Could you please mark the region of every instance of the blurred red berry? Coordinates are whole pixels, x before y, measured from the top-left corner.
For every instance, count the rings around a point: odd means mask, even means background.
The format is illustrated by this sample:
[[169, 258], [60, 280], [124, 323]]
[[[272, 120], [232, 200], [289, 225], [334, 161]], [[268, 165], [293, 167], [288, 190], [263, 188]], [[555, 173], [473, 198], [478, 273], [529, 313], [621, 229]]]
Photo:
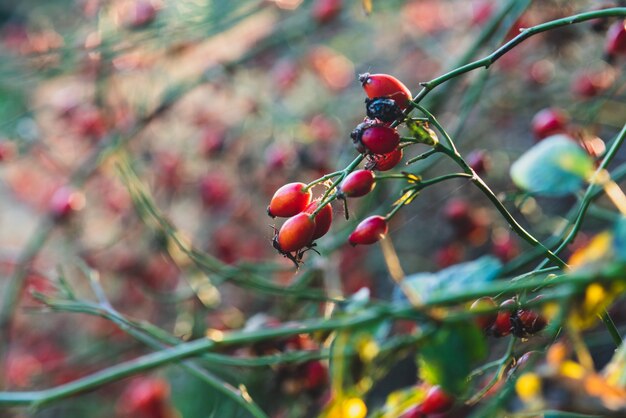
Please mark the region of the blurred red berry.
[[468, 164], [476, 173], [480, 175], [485, 174], [489, 170], [491, 166], [491, 161], [488, 152], [485, 150], [476, 150], [467, 155], [467, 160]]
[[211, 173], [203, 177], [200, 182], [200, 195], [203, 202], [208, 208], [220, 208], [228, 205], [231, 199], [232, 190], [228, 180], [223, 174]]
[[315, 20], [320, 23], [327, 23], [332, 20], [336, 18], [340, 13], [342, 9], [342, 0], [315, 0], [315, 1], [312, 7], [312, 13]]
[[511, 320], [511, 316], [514, 312], [518, 303], [513, 299], [508, 299], [500, 304], [500, 310], [497, 315], [494, 323], [492, 327], [492, 334], [497, 337], [502, 337], [507, 335], [511, 333], [513, 326]]
[[433, 386], [428, 392], [420, 407], [420, 412], [423, 414], [439, 414], [450, 410], [454, 404], [454, 398], [445, 392], [443, 390], [440, 386]]
[[[469, 311], [478, 312], [490, 310], [497, 308], [497, 304], [493, 298], [485, 296], [480, 298], [473, 302]], [[488, 330], [496, 321], [497, 314], [494, 310], [494, 312], [476, 316], [474, 319], [478, 327], [484, 330]]]
[[126, 415], [135, 418], [165, 418], [169, 416], [167, 403], [170, 393], [169, 384], [164, 379], [145, 377], [141, 377], [135, 379], [128, 385], [117, 403], [117, 409]]
[[58, 220], [63, 220], [65, 219], [74, 212], [81, 210], [85, 205], [85, 197], [83, 193], [68, 186], [64, 186], [56, 190], [52, 196], [49, 205], [49, 210], [53, 217]]
[[545, 328], [547, 324], [547, 322], [543, 316], [536, 312], [528, 309], [519, 309], [511, 319], [512, 323], [512, 331], [515, 336], [519, 338], [523, 338], [531, 336], [539, 332]]
[[618, 55], [626, 55], [626, 20], [622, 20], [620, 19], [609, 27], [606, 37], [605, 49], [606, 53], [611, 56]]
[[313, 390], [321, 387], [325, 385], [328, 381], [328, 371], [326, 367], [322, 362], [318, 361], [312, 361], [304, 364], [305, 374], [305, 379], [304, 386], [309, 390]]
[[556, 108], [547, 108], [538, 112], [532, 119], [532, 130], [538, 141], [552, 135], [563, 132], [565, 131], [568, 121], [568, 117], [566, 113], [560, 109]]
[[435, 255], [435, 259], [436, 263], [439, 268], [444, 268], [458, 263], [462, 261], [464, 253], [462, 247], [456, 243], [452, 243], [445, 246], [441, 248], [437, 251]]
[[130, 28], [140, 28], [152, 22], [157, 17], [157, 10], [154, 4], [149, 0], [135, 0], [126, 7], [123, 18], [125, 25]]

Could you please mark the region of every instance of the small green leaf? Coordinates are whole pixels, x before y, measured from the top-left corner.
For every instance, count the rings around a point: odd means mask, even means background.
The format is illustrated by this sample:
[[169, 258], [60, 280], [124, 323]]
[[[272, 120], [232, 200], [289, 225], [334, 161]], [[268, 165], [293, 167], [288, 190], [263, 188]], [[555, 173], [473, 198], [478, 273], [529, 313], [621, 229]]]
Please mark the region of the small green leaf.
[[432, 337], [425, 342], [418, 354], [418, 361], [421, 378], [433, 385], [440, 385], [447, 392], [455, 396], [462, 396], [466, 390], [468, 383], [468, 376], [475, 364], [485, 358], [487, 351], [485, 339], [481, 331], [475, 325], [463, 322], [442, 325]]
[[585, 179], [591, 175], [594, 169], [592, 158], [568, 136], [560, 134], [548, 137], [533, 147], [520, 157], [511, 167], [510, 172], [513, 182], [520, 188], [533, 193], [549, 196], [560, 196], [579, 191]]

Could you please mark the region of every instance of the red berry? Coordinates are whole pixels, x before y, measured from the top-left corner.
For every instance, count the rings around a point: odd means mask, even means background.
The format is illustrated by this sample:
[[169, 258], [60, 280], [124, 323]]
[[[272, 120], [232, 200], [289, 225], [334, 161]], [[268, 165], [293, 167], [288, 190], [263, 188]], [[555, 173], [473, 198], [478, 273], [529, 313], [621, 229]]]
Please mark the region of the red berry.
[[306, 388], [310, 390], [319, 388], [327, 383], [328, 379], [328, 371], [326, 367], [322, 362], [318, 361], [312, 361], [304, 364], [305, 374], [305, 380], [304, 384]]
[[337, 17], [340, 13], [342, 8], [342, 0], [316, 0], [312, 7], [312, 13], [315, 20], [320, 23], [326, 23], [332, 20]]
[[381, 216], [372, 216], [363, 220], [356, 228], [349, 237], [350, 244], [355, 245], [365, 245], [372, 244], [384, 237], [388, 230], [387, 222], [385, 218]]
[[544, 317], [534, 311], [526, 309], [519, 309], [511, 320], [513, 325], [512, 333], [517, 337], [522, 338], [533, 335], [544, 329], [547, 323]]
[[514, 312], [517, 305], [516, 301], [513, 299], [508, 299], [501, 303], [500, 308], [500, 312], [497, 314], [496, 319], [492, 327], [492, 332], [494, 336], [498, 337], [502, 337], [507, 335], [511, 333], [513, 326], [511, 321], [511, 317]]
[[134, 28], [138, 28], [146, 25], [152, 22], [156, 18], [157, 10], [150, 0], [137, 0], [128, 6], [124, 20], [127, 27]]
[[307, 246], [312, 242], [312, 238], [316, 228], [315, 222], [310, 218], [308, 213], [302, 212], [285, 221], [278, 234], [278, 243], [282, 251], [287, 253], [297, 251]]
[[375, 186], [375, 178], [374, 173], [370, 170], [361, 169], [353, 172], [346, 177], [340, 187], [340, 191], [344, 196], [353, 198], [357, 197], [361, 197], [367, 194], [373, 190]]
[[304, 191], [303, 189], [307, 186], [303, 183], [290, 183], [281, 187], [277, 190], [272, 198], [267, 211], [269, 216], [274, 217], [290, 217], [302, 212], [311, 201], [311, 194], [310, 190]]
[[85, 197], [81, 192], [69, 187], [61, 187], [54, 192], [50, 201], [49, 210], [55, 219], [60, 220], [67, 218], [72, 212], [77, 211], [83, 208], [85, 204]]
[[454, 404], [454, 398], [450, 395], [444, 392], [440, 386], [433, 386], [428, 392], [425, 398], [420, 407], [421, 414], [437, 414], [445, 412], [452, 408]]
[[607, 34], [605, 48], [606, 52], [610, 55], [626, 55], [626, 20], [620, 20], [609, 27]]
[[153, 378], [138, 378], [130, 383], [120, 398], [118, 407], [122, 412], [133, 416], [145, 418], [152, 417], [165, 417], [167, 407], [166, 402], [170, 392], [168, 383], [165, 380]]
[[366, 168], [371, 168], [372, 170], [385, 171], [391, 170], [393, 168], [400, 162], [403, 156], [403, 151], [401, 148], [397, 148], [389, 153], [385, 154], [376, 155], [372, 157], [371, 162]]
[[532, 119], [532, 129], [535, 136], [538, 140], [540, 140], [554, 134], [564, 132], [568, 119], [567, 115], [561, 110], [557, 108], [547, 108], [538, 112]]
[[231, 187], [228, 181], [222, 174], [213, 173], [205, 176], [201, 179], [200, 186], [200, 195], [203, 202], [208, 208], [217, 208], [226, 206], [229, 202], [231, 198]]
[[400, 141], [400, 137], [396, 129], [383, 126], [371, 126], [361, 131], [359, 136], [358, 134], [357, 140], [363, 144], [368, 151], [374, 154], [386, 154], [395, 150]]
[[[497, 304], [493, 298], [489, 297], [481, 297], [472, 304], [470, 308], [471, 311], [478, 312], [495, 309], [497, 306]], [[477, 316], [474, 319], [478, 327], [484, 330], [488, 330], [496, 321], [497, 314], [495, 312]]]
[[476, 150], [467, 155], [467, 160], [468, 164], [477, 174], [482, 175], [490, 169], [491, 163], [488, 153], [484, 150]]
[[412, 99], [412, 95], [410, 91], [403, 83], [393, 76], [386, 74], [373, 74], [365, 73], [360, 75], [359, 74], [359, 79], [367, 95], [370, 99], [381, 97], [391, 98], [396, 101], [396, 104], [403, 110], [407, 108], [410, 100]]
[[[333, 214], [332, 207], [330, 204], [326, 204], [321, 210], [314, 218], [315, 228], [311, 242], [325, 235], [329, 230], [332, 222]], [[310, 214], [311, 214], [317, 209], [320, 202], [321, 201], [317, 200], [312, 202], [305, 208], [304, 212]]]

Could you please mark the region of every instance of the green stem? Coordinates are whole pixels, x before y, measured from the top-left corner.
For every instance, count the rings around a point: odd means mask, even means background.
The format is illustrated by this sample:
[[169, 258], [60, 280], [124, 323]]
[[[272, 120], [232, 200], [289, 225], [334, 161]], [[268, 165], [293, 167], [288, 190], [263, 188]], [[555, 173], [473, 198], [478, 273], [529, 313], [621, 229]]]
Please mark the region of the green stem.
[[[484, 387], [466, 402], [471, 405], [476, 403], [482, 399], [502, 378], [507, 367], [513, 357], [513, 349], [515, 344], [516, 338], [510, 337], [509, 343], [506, 351], [504, 355], [500, 359], [495, 362], [498, 367], [498, 369], [493, 377], [485, 387]], [[474, 371], [471, 375], [477, 375]]]
[[500, 58], [516, 46], [525, 40], [537, 34], [557, 28], [589, 20], [603, 17], [620, 16], [626, 16], [626, 8], [622, 7], [587, 12], [551, 21], [525, 29], [517, 36], [484, 58], [475, 61], [462, 66], [427, 82], [420, 84], [424, 87], [413, 99], [413, 103], [420, 103], [423, 98], [431, 91], [440, 85], [465, 73], [481, 68], [487, 69]]
[[561, 267], [566, 267], [566, 263], [553, 253], [519, 224], [480, 176], [469, 166], [456, 149], [454, 142], [447, 132], [434, 116], [427, 110], [421, 106], [417, 105], [422, 113], [428, 116], [433, 126], [443, 135], [450, 147], [445, 146], [441, 142], [435, 145], [436, 149], [450, 157], [455, 162], [463, 169], [465, 173], [471, 175], [471, 180], [485, 195], [506, 220], [515, 233], [534, 247], [540, 248], [546, 255], [551, 260]]
[[422, 160], [426, 159], [431, 156], [439, 152], [436, 148], [433, 148], [429, 150], [410, 159], [406, 162], [406, 166]]
[[[567, 224], [572, 226], [568, 234], [554, 251], [554, 253], [558, 254], [566, 248], [574, 239], [582, 226], [583, 221], [588, 210], [593, 200], [602, 192], [602, 188], [596, 185], [590, 184], [584, 194], [574, 222]], [[596, 174], [601, 171], [606, 169], [612, 161], [626, 139], [626, 124], [625, 124], [612, 143], [609, 149], [596, 170]], [[549, 260], [545, 260], [536, 267], [541, 268], [547, 264]]]
[[350, 173], [361, 163], [365, 157], [364, 155], [360, 154], [344, 169], [339, 172], [338, 177], [326, 191], [320, 200], [320, 203], [316, 209], [312, 214], [311, 212], [310, 218], [313, 219], [326, 205], [330, 203], [337, 198], [336, 193], [332, 195], [331, 194], [335, 189], [343, 180]]
[[605, 325], [612, 339], [616, 346], [616, 347], [620, 347], [623, 341], [618, 329], [615, 324], [608, 311], [604, 310], [602, 314], [601, 313], [601, 318]]
[[307, 191], [314, 186], [318, 184], [326, 181], [341, 174], [342, 174], [343, 171], [339, 170], [341, 171], [336, 171], [325, 175], [313, 181], [307, 185], [302, 189], [305, 193]]
[[38, 391], [18, 392], [0, 392], [0, 405], [32, 405], [37, 406], [60, 400], [100, 386], [104, 384], [147, 371], [166, 364], [179, 361], [199, 355], [206, 351], [222, 346], [253, 343], [257, 341], [319, 331], [334, 331], [338, 329], [351, 328], [364, 325], [383, 318], [381, 312], [374, 312], [370, 311], [356, 317], [348, 318], [309, 321], [277, 328], [261, 330], [252, 332], [246, 331], [241, 331], [225, 334], [224, 338], [218, 341], [209, 339], [201, 339], [186, 343], [154, 353], [142, 356], [136, 359], [118, 364], [83, 378], [52, 388]]

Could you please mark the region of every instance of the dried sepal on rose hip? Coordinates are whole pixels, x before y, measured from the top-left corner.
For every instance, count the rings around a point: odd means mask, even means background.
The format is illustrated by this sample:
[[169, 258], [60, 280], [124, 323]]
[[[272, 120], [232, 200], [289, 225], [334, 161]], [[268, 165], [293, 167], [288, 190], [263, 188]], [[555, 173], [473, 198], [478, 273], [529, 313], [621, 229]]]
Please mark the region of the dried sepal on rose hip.
[[354, 246], [359, 245], [367, 245], [375, 243], [385, 236], [388, 231], [388, 227], [386, 219], [378, 214], [367, 218], [360, 222], [349, 237], [350, 244]]
[[271, 200], [267, 210], [268, 215], [272, 217], [291, 217], [303, 211], [310, 204], [312, 195], [310, 190], [305, 190], [306, 184], [298, 182], [285, 184], [277, 190]]
[[353, 198], [364, 196], [373, 190], [375, 186], [375, 174], [370, 170], [360, 169], [362, 170], [357, 170], [349, 174], [344, 180], [340, 186], [339, 191], [342, 196]]
[[371, 119], [376, 119], [386, 123], [392, 122], [398, 119], [403, 115], [402, 110], [397, 104], [396, 101], [390, 98], [380, 97], [371, 99], [369, 98], [365, 99], [367, 117]]
[[371, 99], [382, 97], [393, 99], [402, 111], [407, 108], [412, 99], [412, 95], [409, 89], [398, 79], [388, 74], [375, 74], [366, 73], [359, 75], [359, 79], [368, 97]]
[[369, 120], [366, 120], [355, 128], [350, 135], [357, 150], [363, 154], [384, 154], [389, 153], [396, 149], [400, 142], [400, 136], [395, 128], [391, 128]]
[[370, 155], [366, 164], [365, 168], [369, 170], [386, 171], [390, 170], [396, 166], [401, 160], [403, 156], [403, 152], [402, 148], [396, 148], [396, 149], [386, 154], [380, 154]]

